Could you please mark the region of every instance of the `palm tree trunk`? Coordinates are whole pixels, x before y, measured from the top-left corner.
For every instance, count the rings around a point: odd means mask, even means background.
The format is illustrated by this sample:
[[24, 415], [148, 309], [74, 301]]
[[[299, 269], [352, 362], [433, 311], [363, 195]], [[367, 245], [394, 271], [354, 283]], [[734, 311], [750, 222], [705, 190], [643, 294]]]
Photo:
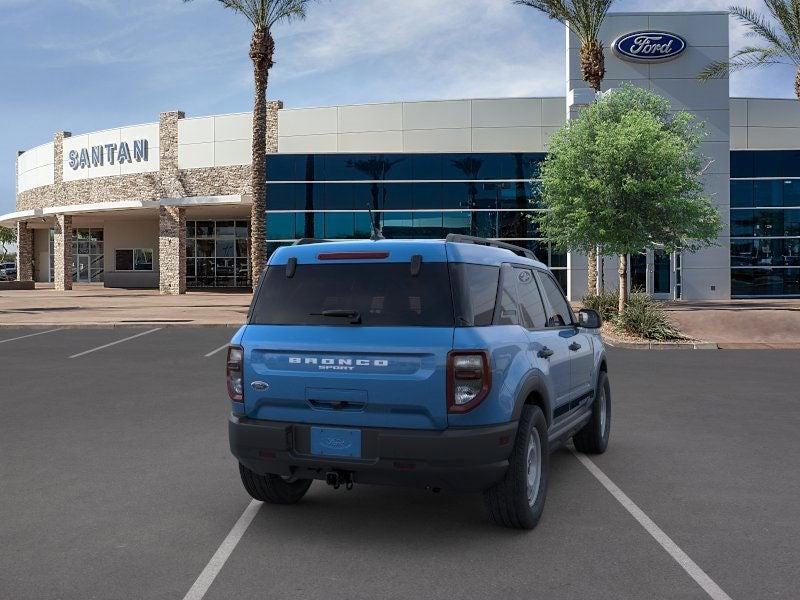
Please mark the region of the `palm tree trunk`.
[[580, 61], [582, 76], [585, 82], [596, 92], [600, 92], [602, 81], [605, 75], [604, 56], [602, 44], [597, 40], [593, 40], [582, 44], [580, 51]]
[[256, 29], [253, 34], [250, 51], [250, 56], [253, 61], [255, 92], [253, 115], [252, 163], [251, 174], [252, 203], [251, 210], [251, 271], [253, 288], [257, 286], [260, 276], [266, 265], [266, 186], [266, 98], [269, 70], [272, 66], [272, 59], [274, 51], [274, 42], [269, 31]]
[[626, 255], [619, 255], [619, 262], [618, 270], [619, 278], [619, 300], [618, 309], [620, 313], [624, 310], [627, 304], [628, 300], [627, 275], [627, 259]]
[[795, 90], [796, 96], [800, 101], [800, 68], [798, 68], [795, 81]]
[[[603, 48], [599, 41], [593, 40], [582, 44], [580, 52], [581, 71], [584, 81], [596, 92], [601, 91], [601, 86], [605, 73]], [[587, 295], [595, 295], [597, 292], [597, 257], [596, 248], [592, 247], [587, 256], [588, 260]]]

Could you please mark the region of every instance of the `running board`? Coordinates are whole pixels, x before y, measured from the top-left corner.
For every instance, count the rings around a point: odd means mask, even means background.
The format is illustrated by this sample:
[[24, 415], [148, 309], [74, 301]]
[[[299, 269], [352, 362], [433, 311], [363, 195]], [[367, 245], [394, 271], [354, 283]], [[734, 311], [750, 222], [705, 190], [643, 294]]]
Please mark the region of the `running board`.
[[559, 423], [557, 427], [549, 432], [548, 438], [550, 451], [557, 449], [567, 443], [571, 437], [581, 429], [591, 417], [593, 402], [590, 402], [583, 407], [574, 414], [569, 416], [565, 422]]

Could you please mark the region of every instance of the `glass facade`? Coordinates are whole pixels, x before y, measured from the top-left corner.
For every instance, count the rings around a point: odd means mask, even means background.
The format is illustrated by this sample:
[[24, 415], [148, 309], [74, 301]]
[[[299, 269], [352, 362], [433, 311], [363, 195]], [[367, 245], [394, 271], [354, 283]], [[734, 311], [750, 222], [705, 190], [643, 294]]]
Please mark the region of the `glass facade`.
[[249, 221], [239, 220], [224, 220], [210, 221], [187, 221], [186, 244], [186, 256], [187, 288], [220, 287], [251, 287], [251, 280], [249, 260], [250, 252], [250, 228]]
[[468, 154], [278, 154], [267, 157], [267, 236], [269, 251], [302, 238], [363, 239], [370, 237], [370, 208], [381, 222], [384, 236], [389, 239], [444, 238], [449, 232], [501, 240], [528, 248], [553, 269], [562, 286], [566, 289], [566, 255], [555, 251], [541, 236], [535, 218], [540, 210], [535, 180], [545, 155], [541, 153], [472, 153]]
[[733, 297], [764, 296], [800, 296], [800, 150], [780, 151], [731, 151], [731, 280]]

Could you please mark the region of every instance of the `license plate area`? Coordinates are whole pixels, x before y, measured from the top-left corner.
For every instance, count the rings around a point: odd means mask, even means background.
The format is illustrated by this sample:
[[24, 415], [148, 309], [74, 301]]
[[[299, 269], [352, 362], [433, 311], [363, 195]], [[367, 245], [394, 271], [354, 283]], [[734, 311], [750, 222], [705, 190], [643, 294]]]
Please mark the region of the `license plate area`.
[[322, 456], [331, 456], [351, 458], [361, 458], [361, 430], [357, 429], [351, 429], [324, 427], [311, 427], [311, 454]]

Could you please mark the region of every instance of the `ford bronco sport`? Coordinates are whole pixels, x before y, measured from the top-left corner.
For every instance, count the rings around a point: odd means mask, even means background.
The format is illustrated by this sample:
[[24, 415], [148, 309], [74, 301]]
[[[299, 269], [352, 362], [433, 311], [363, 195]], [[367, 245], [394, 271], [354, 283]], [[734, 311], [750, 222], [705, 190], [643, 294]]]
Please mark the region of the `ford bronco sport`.
[[414, 485], [435, 490], [482, 491], [491, 520], [507, 527], [533, 529], [542, 514], [548, 484], [549, 452], [571, 439], [579, 452], [604, 453], [609, 439], [611, 399], [598, 313], [585, 309], [575, 316], [554, 277], [527, 249], [453, 234], [447, 240], [320, 242], [308, 240], [276, 250], [261, 278], [245, 325], [233, 336], [227, 359], [227, 385], [232, 404], [229, 426], [230, 447], [238, 462], [243, 485], [254, 499], [284, 505], [300, 501], [314, 479], [349, 488], [355, 483]]

